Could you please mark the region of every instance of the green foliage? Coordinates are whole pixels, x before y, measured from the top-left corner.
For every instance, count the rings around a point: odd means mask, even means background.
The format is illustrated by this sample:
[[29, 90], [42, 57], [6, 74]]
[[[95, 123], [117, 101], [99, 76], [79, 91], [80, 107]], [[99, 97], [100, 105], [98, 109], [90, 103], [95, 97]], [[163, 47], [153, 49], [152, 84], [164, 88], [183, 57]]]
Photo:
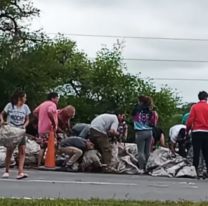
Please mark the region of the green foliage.
[[56, 40], [46, 40], [43, 42], [39, 42], [32, 46], [26, 45], [25, 49], [21, 51], [18, 55], [15, 55], [7, 61], [6, 65], [2, 65], [0, 72], [0, 82], [1, 108], [7, 102], [10, 95], [17, 86], [25, 89], [28, 94], [29, 106], [33, 107], [41, 102], [45, 97], [47, 92], [54, 90], [58, 91], [62, 97], [61, 102], [61, 106], [68, 104], [74, 104], [78, 110], [79, 121], [85, 121], [89, 122], [94, 116], [94, 115], [109, 111], [122, 110], [130, 115], [139, 95], [147, 95], [152, 96], [158, 111], [160, 118], [160, 124], [162, 125], [177, 112], [176, 107], [179, 100], [170, 89], [165, 87], [157, 91], [151, 81], [141, 79], [140, 77], [129, 74], [125, 72], [125, 66], [122, 62], [121, 57], [120, 45], [115, 45], [113, 49], [111, 50], [105, 48], [98, 52], [95, 61], [89, 60], [86, 54], [77, 50], [75, 42], [69, 40], [59, 36]]
[[[84, 122], [90, 122], [96, 113], [97, 114], [111, 111], [122, 110], [128, 114], [130, 123], [131, 117], [131, 112], [134, 106], [137, 102], [138, 95], [148, 95], [153, 97], [160, 119], [160, 125], [164, 126], [178, 112], [177, 107], [180, 101], [173, 91], [166, 86], [157, 91], [151, 80], [146, 80], [142, 79], [138, 76], [127, 73], [126, 66], [122, 61], [122, 45], [118, 42], [114, 45], [112, 49], [104, 48], [97, 52], [96, 59], [92, 60], [83, 52], [81, 52], [76, 48], [76, 43], [60, 35], [52, 41], [45, 36], [38, 38], [31, 33], [25, 31], [29, 28], [21, 24], [23, 19], [32, 17], [39, 14], [39, 10], [32, 7], [31, 1], [27, 0], [4, 0], [2, 5], [2, 14], [8, 13], [14, 16], [18, 26], [19, 35], [25, 33], [21, 37], [21, 41], [16, 39], [15, 27], [11, 30], [3, 29], [7, 20], [0, 17], [0, 31], [1, 29], [0, 41], [0, 110], [4, 107], [13, 91], [18, 87], [22, 88], [27, 92], [29, 105], [32, 109], [38, 104], [45, 99], [47, 93], [52, 90], [60, 93], [61, 96], [60, 107], [70, 104], [75, 105], [77, 112], [77, 121]], [[31, 35], [35, 39], [30, 39]], [[29, 39], [33, 41], [24, 41]]]

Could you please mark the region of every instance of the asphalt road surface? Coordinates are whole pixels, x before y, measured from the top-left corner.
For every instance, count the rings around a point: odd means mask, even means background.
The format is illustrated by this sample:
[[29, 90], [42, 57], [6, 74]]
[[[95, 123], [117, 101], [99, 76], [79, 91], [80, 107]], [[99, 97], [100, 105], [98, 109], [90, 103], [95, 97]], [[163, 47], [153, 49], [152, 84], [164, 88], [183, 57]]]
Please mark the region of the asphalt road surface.
[[[88, 199], [92, 198], [109, 199], [115, 199], [148, 200], [191, 200], [195, 201], [204, 200], [208, 200], [208, 180], [184, 179], [167, 178], [138, 175], [124, 175], [102, 174], [77, 173], [55, 172], [32, 170], [27, 171], [30, 176], [26, 179], [22, 180], [16, 180], [16, 170], [12, 170], [10, 179], [0, 179], [0, 197], [37, 198], [75, 198]], [[3, 173], [3, 169], [0, 169], [0, 172]]]

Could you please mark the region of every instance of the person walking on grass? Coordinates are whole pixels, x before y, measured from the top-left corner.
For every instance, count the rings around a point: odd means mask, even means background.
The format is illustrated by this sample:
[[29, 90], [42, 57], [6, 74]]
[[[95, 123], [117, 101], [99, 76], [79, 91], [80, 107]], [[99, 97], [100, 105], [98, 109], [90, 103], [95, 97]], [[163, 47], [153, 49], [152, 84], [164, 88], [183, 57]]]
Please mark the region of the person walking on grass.
[[[28, 106], [28, 105], [25, 104], [26, 100], [26, 93], [23, 91], [16, 91], [13, 95], [11, 99], [11, 102], [7, 104], [1, 114], [0, 113], [1, 124], [7, 123], [12, 126], [25, 129], [29, 123], [29, 116], [31, 112]], [[29, 177], [28, 176], [25, 172], [24, 174], [24, 169], [25, 155], [26, 141], [25, 137], [24, 137], [18, 146], [19, 158], [18, 172], [17, 179], [21, 179]], [[4, 178], [8, 178], [9, 176], [9, 170], [11, 159], [13, 153], [15, 148], [13, 147], [11, 148], [7, 148], [6, 152], [5, 165], [5, 172], [2, 177]], [[5, 123], [5, 118], [3, 117], [6, 117], [6, 121]]]

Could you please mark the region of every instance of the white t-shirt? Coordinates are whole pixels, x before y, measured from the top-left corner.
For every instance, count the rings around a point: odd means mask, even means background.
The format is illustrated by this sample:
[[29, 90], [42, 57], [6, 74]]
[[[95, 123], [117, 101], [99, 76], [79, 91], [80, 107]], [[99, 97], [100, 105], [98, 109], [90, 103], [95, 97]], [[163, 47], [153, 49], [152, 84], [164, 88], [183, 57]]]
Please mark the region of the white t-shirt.
[[26, 116], [28, 116], [31, 112], [29, 108], [26, 104], [24, 104], [20, 107], [15, 106], [15, 104], [13, 107], [11, 103], [9, 103], [5, 106], [4, 111], [7, 115], [7, 122], [13, 126], [18, 127], [22, 127], [24, 125]]
[[177, 124], [179, 125], [176, 125], [170, 128], [169, 133], [170, 140], [174, 143], [178, 142], [177, 141], [177, 138], [180, 131], [180, 130], [184, 128], [185, 129], [186, 129], [186, 125], [181, 124]]
[[102, 114], [98, 116], [92, 120], [91, 124], [91, 128], [92, 128], [102, 133], [107, 134], [108, 131], [112, 129], [113, 130], [117, 131], [119, 123], [118, 120], [117, 116], [113, 114]]

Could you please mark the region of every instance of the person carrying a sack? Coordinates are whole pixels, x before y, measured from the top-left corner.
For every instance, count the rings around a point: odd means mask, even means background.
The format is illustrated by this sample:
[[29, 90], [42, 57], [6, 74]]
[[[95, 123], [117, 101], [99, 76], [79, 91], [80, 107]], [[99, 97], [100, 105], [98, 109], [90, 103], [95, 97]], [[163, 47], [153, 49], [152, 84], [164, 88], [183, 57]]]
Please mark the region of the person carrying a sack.
[[[25, 130], [25, 129], [29, 123], [29, 116], [31, 112], [28, 106], [28, 105], [25, 104], [26, 100], [26, 93], [23, 91], [16, 91], [13, 95], [11, 99], [11, 102], [7, 104], [2, 112], [1, 111], [0, 117], [1, 123], [2, 125], [7, 124], [12, 127], [20, 128]], [[25, 152], [26, 142], [25, 135], [23, 135], [20, 142], [18, 144], [19, 159], [18, 172], [17, 179], [21, 179], [26, 178], [29, 176], [24, 172]], [[2, 177], [3, 178], [8, 178], [9, 176], [9, 169], [12, 155], [16, 146], [16, 144], [14, 144], [9, 147], [8, 146], [6, 151], [5, 166], [5, 172]]]

